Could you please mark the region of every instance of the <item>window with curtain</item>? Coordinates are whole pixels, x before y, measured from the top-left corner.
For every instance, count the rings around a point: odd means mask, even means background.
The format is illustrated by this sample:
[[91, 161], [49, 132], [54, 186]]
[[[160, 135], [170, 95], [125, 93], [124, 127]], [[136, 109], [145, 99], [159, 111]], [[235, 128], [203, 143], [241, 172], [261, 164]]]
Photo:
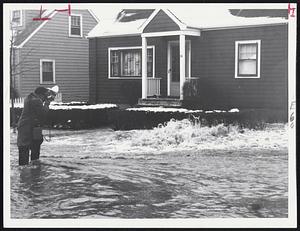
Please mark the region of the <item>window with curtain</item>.
[[258, 42], [249, 42], [247, 43], [238, 43], [237, 46], [238, 51], [237, 52], [237, 57], [238, 55], [237, 62], [237, 77], [258, 77], [259, 75], [258, 71], [259, 63], [258, 64], [259, 58], [258, 60], [259, 54], [259, 46]]
[[71, 15], [70, 18], [71, 16], [70, 23], [70, 35], [81, 36], [81, 16], [77, 15]]
[[[141, 48], [137, 48], [135, 49], [127, 49], [111, 50], [110, 53], [110, 77], [141, 77], [142, 75], [142, 52]], [[153, 48], [148, 48], [147, 51], [147, 76], [149, 77], [153, 77]]]

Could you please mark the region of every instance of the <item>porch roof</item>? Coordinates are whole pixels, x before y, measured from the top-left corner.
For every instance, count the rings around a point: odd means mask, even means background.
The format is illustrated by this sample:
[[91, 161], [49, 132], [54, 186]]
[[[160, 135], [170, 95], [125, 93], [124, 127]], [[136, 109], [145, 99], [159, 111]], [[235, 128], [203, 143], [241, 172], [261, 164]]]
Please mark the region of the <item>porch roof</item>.
[[[265, 16], [257, 17], [242, 17], [231, 14], [230, 9], [230, 5], [226, 6], [218, 4], [179, 4], [181, 5], [175, 4], [164, 8], [152, 9], [143, 9], [152, 13], [141, 17], [135, 18], [134, 15], [139, 13], [140, 9], [131, 9], [130, 15], [133, 16], [131, 20], [127, 20], [123, 21], [118, 19], [104, 22], [101, 23], [101, 16], [100, 18], [100, 22], [88, 35], [89, 38], [94, 37], [107, 37], [133, 35], [141, 35], [145, 26], [152, 21], [156, 14], [161, 10], [168, 14], [172, 20], [187, 29], [205, 30], [212, 29], [242, 27], [286, 23], [289, 21], [285, 18], [280, 16], [278, 17], [269, 17]], [[125, 9], [118, 14], [125, 11]]]

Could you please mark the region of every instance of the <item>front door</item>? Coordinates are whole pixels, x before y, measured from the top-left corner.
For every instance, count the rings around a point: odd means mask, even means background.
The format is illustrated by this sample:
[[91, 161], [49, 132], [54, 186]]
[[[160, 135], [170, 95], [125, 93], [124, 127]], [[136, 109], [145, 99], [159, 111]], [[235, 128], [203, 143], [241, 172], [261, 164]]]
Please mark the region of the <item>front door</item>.
[[[179, 41], [170, 41], [169, 43], [168, 50], [169, 48], [168, 55], [168, 75], [169, 73], [168, 80], [169, 78], [168, 87], [169, 87], [168, 94], [169, 96], [178, 97], [180, 96], [180, 63], [179, 59], [180, 55], [179, 45]], [[191, 54], [190, 45], [190, 40], [186, 40], [186, 69], [185, 74], [186, 72], [186, 77], [190, 77], [190, 52]]]
[[170, 54], [171, 52], [171, 56], [170, 77], [170, 96], [180, 96], [180, 73], [179, 54], [179, 44], [177, 43], [171, 43], [171, 49]]

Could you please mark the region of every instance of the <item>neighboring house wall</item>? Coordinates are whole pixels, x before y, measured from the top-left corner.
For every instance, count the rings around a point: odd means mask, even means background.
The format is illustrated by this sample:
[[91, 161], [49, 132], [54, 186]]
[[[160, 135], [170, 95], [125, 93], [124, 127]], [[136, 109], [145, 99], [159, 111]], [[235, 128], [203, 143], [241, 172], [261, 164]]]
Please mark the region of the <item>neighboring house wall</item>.
[[[103, 38], [96, 38], [90, 39], [90, 98], [91, 102], [106, 102], [123, 103], [127, 103], [126, 99], [122, 95], [120, 90], [123, 83], [132, 81], [141, 83], [141, 79], [108, 79], [108, 47], [120, 47], [141, 46], [142, 42], [140, 36], [133, 36], [131, 37], [125, 37]], [[166, 97], [167, 83], [167, 40], [164, 38], [152, 38], [148, 40], [148, 46], [155, 45], [155, 77], [162, 78], [161, 83], [161, 94]]]
[[144, 33], [153, 32], [173, 31], [179, 30], [180, 29], [178, 25], [165, 13], [161, 10], [160, 10], [154, 17], [149, 24], [145, 27], [143, 31]]
[[[278, 26], [268, 26], [239, 29], [231, 29], [212, 31], [205, 31], [201, 33], [201, 37], [192, 37], [192, 76], [203, 77], [208, 78], [219, 92], [225, 96], [224, 99], [228, 100], [231, 105], [241, 108], [244, 107], [259, 107], [286, 108], [288, 99], [287, 95], [288, 65], [288, 50], [287, 25], [282, 25]], [[261, 59], [260, 78], [235, 78], [235, 41], [241, 40], [261, 40]]]
[[[26, 58], [26, 65], [22, 65], [23, 72], [21, 76], [21, 92], [22, 96], [25, 96], [39, 86], [51, 87], [55, 84], [40, 84], [40, 60], [42, 59], [55, 60], [55, 82], [60, 88], [63, 101], [84, 101], [88, 100], [89, 90], [89, 70], [88, 55], [89, 51], [88, 46], [88, 41], [85, 37], [88, 33], [97, 23], [88, 10], [72, 10], [72, 13], [82, 15], [82, 19], [83, 37], [69, 37], [69, 18], [67, 13], [56, 13], [53, 18], [46, 23], [22, 48], [20, 61]], [[30, 56], [26, 55], [30, 52]]]

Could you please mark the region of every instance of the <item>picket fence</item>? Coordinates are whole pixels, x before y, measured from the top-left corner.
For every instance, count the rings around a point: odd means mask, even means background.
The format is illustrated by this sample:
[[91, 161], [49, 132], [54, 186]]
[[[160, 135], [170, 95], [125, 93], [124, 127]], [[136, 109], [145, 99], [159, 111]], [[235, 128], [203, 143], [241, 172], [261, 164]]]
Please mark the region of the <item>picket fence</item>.
[[[14, 101], [14, 105], [18, 106], [19, 105], [23, 105], [24, 103], [24, 97], [18, 97], [20, 98], [16, 98]], [[54, 101], [55, 102], [62, 102], [62, 94], [60, 93], [58, 93], [55, 98]], [[10, 104], [11, 106], [12, 102], [10, 99]]]

